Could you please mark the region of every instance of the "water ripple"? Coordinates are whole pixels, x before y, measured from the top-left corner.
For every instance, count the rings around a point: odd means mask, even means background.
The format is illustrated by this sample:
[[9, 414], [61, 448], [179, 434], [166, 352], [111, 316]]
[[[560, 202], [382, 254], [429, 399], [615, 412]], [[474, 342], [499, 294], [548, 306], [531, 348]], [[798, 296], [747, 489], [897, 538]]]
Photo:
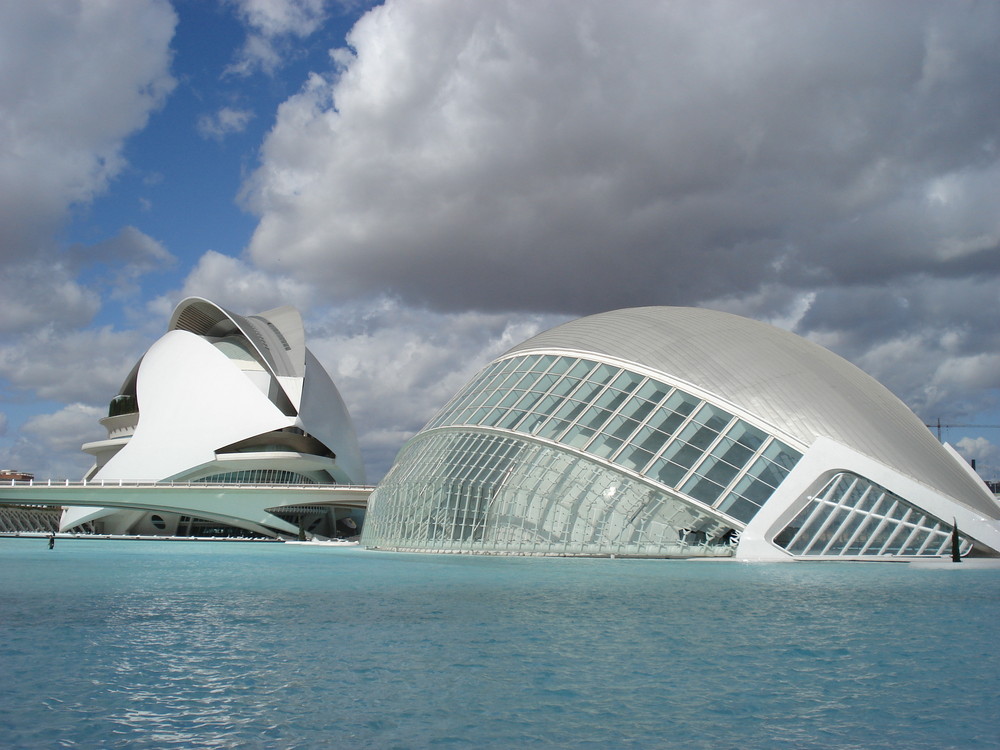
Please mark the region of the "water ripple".
[[0, 699], [0, 732], [10, 748], [309, 748], [339, 746], [382, 748], [483, 747], [572, 748], [1000, 748], [994, 717], [1000, 714], [1000, 662], [993, 644], [1000, 615], [1000, 573], [971, 570], [958, 575], [898, 566], [805, 565], [777, 566], [641, 561], [439, 558], [333, 550], [321, 555], [294, 546], [79, 542], [61, 545], [56, 556], [39, 554], [23, 540], [0, 540], [0, 677], [8, 688]]

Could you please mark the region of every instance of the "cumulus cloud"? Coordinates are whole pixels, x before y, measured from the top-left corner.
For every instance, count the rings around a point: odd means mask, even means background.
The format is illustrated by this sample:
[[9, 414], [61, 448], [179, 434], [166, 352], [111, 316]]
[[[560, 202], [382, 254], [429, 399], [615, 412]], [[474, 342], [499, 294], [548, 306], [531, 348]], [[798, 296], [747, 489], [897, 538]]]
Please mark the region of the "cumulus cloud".
[[92, 463], [91, 457], [81, 451], [80, 446], [87, 442], [105, 437], [104, 431], [96, 421], [107, 413], [101, 409], [77, 403], [72, 403], [55, 412], [38, 415], [27, 420], [21, 429], [21, 436], [9, 446], [0, 446], [0, 462], [5, 467], [14, 467], [30, 471], [38, 478], [64, 478], [76, 480], [81, 478]]
[[768, 282], [801, 289], [886, 283], [916, 271], [944, 278], [997, 273], [1000, 219], [990, 206], [1000, 184], [996, 131], [1000, 110], [999, 8], [990, 4], [947, 6], [932, 2], [846, 3], [631, 2], [389, 1], [356, 24], [331, 76], [314, 75], [301, 92], [283, 105], [264, 147], [261, 167], [245, 187], [245, 201], [261, 218], [249, 251], [256, 264], [323, 281], [331, 297], [389, 291], [408, 301], [444, 309], [524, 309], [581, 312], [645, 302], [692, 304], [727, 295], [752, 295]]
[[177, 303], [188, 296], [197, 296], [206, 298], [238, 313], [260, 312], [287, 304], [294, 304], [303, 312], [307, 312], [316, 289], [305, 283], [285, 276], [256, 269], [241, 260], [210, 250], [203, 254], [185, 280], [181, 289], [156, 299], [150, 306], [150, 310], [166, 318]]
[[32, 394], [44, 400], [66, 403], [75, 402], [103, 404], [118, 392], [118, 388], [144, 350], [152, 342], [142, 333], [135, 331], [116, 331], [109, 327], [83, 330], [63, 329], [51, 325], [0, 348], [0, 374], [16, 391]]
[[111, 0], [99, 3], [62, 0], [50, 2], [0, 2], [0, 47], [3, 51], [0, 80], [0, 184], [0, 261], [20, 260], [50, 247], [54, 230], [63, 221], [70, 206], [90, 202], [125, 165], [122, 148], [124, 138], [144, 126], [151, 111], [159, 106], [175, 84], [169, 72], [170, 44], [177, 18], [166, 0]]
[[214, 114], [201, 116], [197, 123], [197, 130], [202, 137], [221, 141], [225, 137], [231, 134], [243, 132], [254, 116], [252, 111], [248, 110], [236, 109], [229, 107], [223, 107]]
[[22, 263], [9, 265], [4, 270], [4, 292], [0, 297], [0, 334], [26, 334], [41, 326], [51, 326], [66, 329], [75, 329], [90, 322], [101, 306], [99, 294], [78, 282], [67, 264], [62, 262], [42, 263], [30, 259]]
[[245, 76], [260, 71], [270, 75], [283, 64], [290, 39], [307, 37], [316, 31], [327, 17], [330, 0], [230, 0], [248, 30], [248, 36], [236, 59], [227, 69], [227, 74]]
[[307, 321], [307, 344], [333, 378], [351, 413], [361, 443], [370, 481], [376, 481], [387, 471], [399, 447], [432, 417], [478, 370], [501, 353], [542, 330], [564, 321], [566, 317], [525, 314], [511, 315], [471, 312], [443, 313], [403, 306], [396, 299], [384, 298], [318, 310]]

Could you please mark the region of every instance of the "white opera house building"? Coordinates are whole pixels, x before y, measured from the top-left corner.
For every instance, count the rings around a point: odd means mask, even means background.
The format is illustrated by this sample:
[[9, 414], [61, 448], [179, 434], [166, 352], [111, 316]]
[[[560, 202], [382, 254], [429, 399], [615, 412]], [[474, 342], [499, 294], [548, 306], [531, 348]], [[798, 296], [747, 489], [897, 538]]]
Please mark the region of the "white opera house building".
[[764, 323], [707, 309], [647, 307], [607, 312], [569, 322], [527, 340], [487, 365], [402, 448], [392, 467], [370, 498], [361, 544], [374, 549], [452, 553], [677, 557], [729, 557], [739, 559], [915, 559], [949, 555], [954, 542], [963, 555], [1000, 555], [1000, 506], [985, 484], [951, 447], [941, 444], [914, 413], [877, 381], [826, 348]]
[[[310, 534], [334, 536], [338, 528], [359, 529], [364, 508], [337, 507], [330, 503], [302, 506], [291, 487], [364, 484], [365, 472], [350, 414], [330, 377], [305, 344], [304, 327], [298, 310], [288, 306], [255, 315], [240, 316], [202, 298], [187, 298], [174, 309], [167, 332], [148, 349], [128, 375], [102, 421], [108, 437], [82, 446], [95, 460], [85, 479], [91, 484], [141, 482], [184, 484], [196, 489], [172, 495], [185, 498], [186, 510], [171, 513], [171, 492], [156, 491], [163, 504], [154, 511], [128, 508], [67, 507], [59, 527], [64, 530], [79, 528], [111, 534], [149, 534], [195, 536], [236, 529], [274, 537], [308, 523]], [[247, 508], [243, 517], [239, 502], [229, 504], [225, 515], [213, 510], [221, 505], [211, 492], [197, 493], [199, 486], [287, 486], [290, 491], [273, 493], [273, 508]]]

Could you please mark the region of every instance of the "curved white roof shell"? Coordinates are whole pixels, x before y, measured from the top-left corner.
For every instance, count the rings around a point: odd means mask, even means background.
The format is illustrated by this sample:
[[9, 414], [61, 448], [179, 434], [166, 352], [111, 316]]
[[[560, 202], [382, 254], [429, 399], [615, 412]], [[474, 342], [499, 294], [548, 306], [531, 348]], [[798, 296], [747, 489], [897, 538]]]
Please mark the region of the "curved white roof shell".
[[872, 377], [834, 353], [795, 334], [733, 314], [699, 308], [641, 307], [603, 313], [571, 321], [542, 333], [509, 350], [508, 355], [540, 351], [598, 355], [662, 375], [667, 380], [704, 393], [806, 448], [825, 436], [995, 519], [1000, 518], [997, 505], [982, 482], [949, 452], [906, 405]]
[[[302, 320], [296, 308], [286, 306], [252, 316], [237, 315], [205, 299], [194, 297], [183, 300], [175, 309], [165, 334], [148, 349], [127, 377], [103, 421], [109, 438], [83, 446], [97, 458], [87, 479], [138, 482], [187, 481], [267, 482], [266, 476], [310, 483], [356, 485], [365, 482], [365, 471], [351, 417], [332, 379], [306, 346]], [[64, 528], [107, 513], [79, 507], [63, 516]]]

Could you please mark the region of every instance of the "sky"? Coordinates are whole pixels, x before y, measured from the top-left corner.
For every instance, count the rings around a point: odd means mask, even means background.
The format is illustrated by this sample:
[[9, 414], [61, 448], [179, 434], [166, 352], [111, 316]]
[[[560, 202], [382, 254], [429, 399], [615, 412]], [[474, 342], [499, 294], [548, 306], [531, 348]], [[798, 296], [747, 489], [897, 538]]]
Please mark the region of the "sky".
[[976, 466], [986, 480], [1000, 474], [1000, 3], [932, 0], [385, 0], [38, 0], [0, 4], [0, 466], [54, 478], [80, 478], [91, 465], [80, 445], [106, 436], [98, 422], [136, 360], [164, 331], [172, 308], [186, 296], [200, 295], [242, 315], [294, 304], [305, 317], [307, 343], [332, 376], [351, 411], [371, 482], [383, 476], [399, 448], [483, 365], [529, 336], [575, 317], [624, 307], [666, 305], [710, 307], [769, 322], [828, 347], [881, 381]]

